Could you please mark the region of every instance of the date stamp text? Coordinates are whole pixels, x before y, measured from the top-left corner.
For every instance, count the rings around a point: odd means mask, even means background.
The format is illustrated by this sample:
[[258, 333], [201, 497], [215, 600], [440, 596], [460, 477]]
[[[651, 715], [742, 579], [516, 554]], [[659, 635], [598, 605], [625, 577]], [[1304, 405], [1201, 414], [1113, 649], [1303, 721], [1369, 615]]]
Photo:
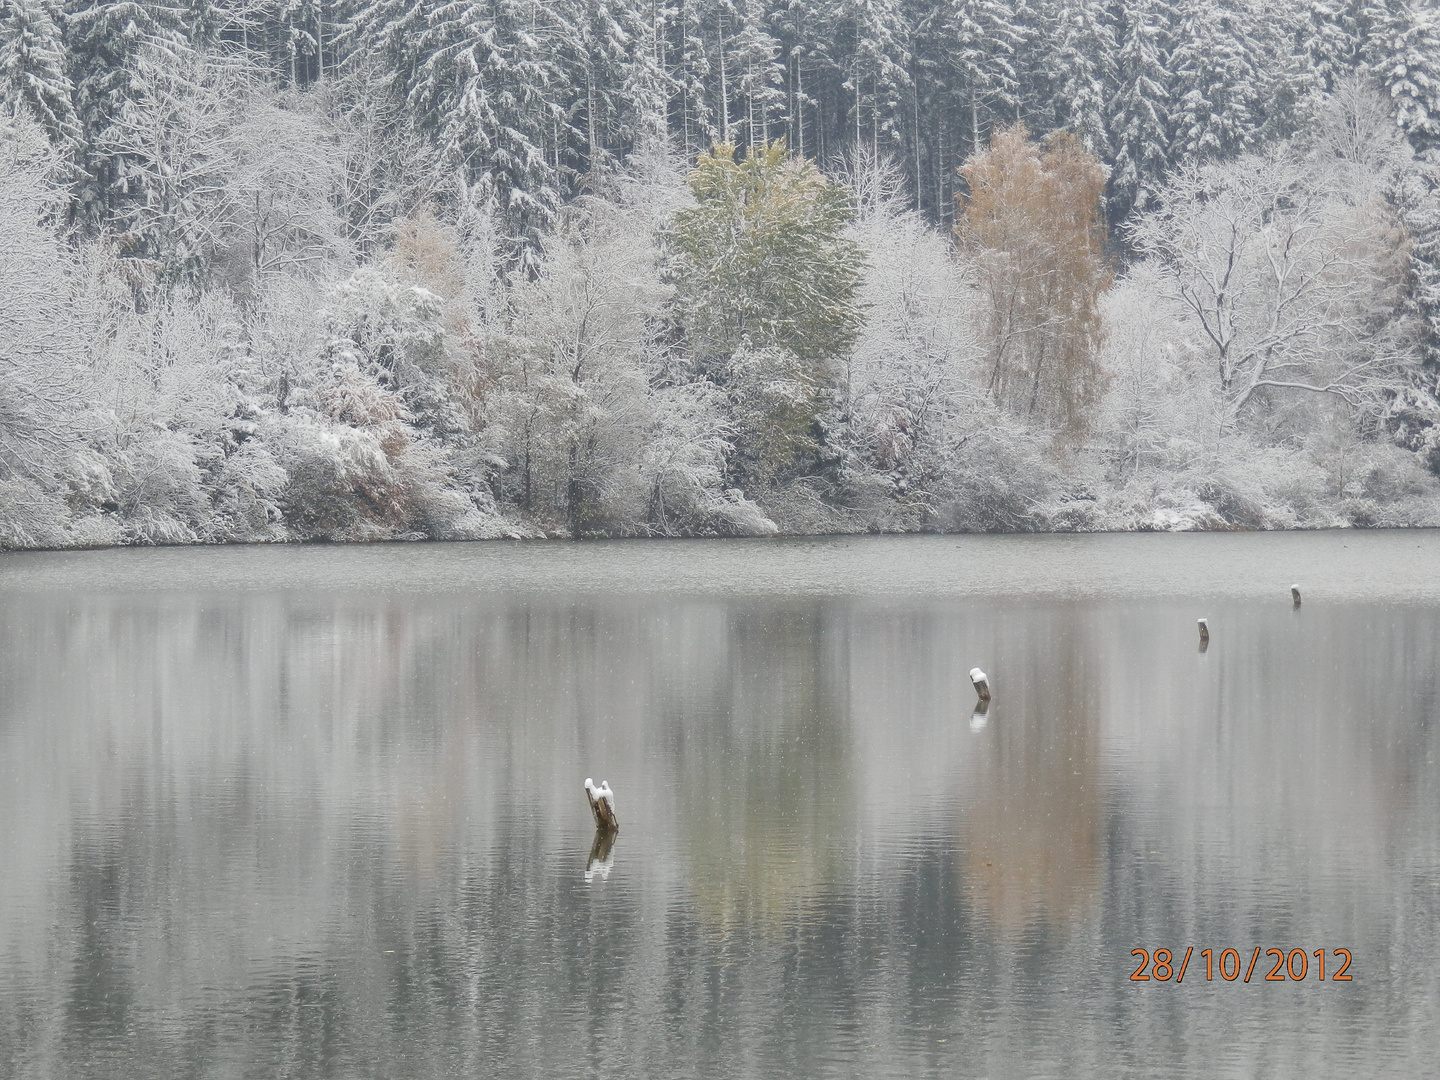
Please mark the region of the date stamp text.
[[[1193, 955], [1197, 960], [1196, 970], [1190, 973], [1192, 981], [1199, 975], [1199, 964], [1203, 961], [1204, 981], [1214, 981], [1217, 976], [1223, 981], [1251, 983], [1252, 977], [1264, 982], [1305, 981], [1349, 982], [1354, 978], [1349, 972], [1352, 961], [1350, 950], [1344, 948], [1318, 949], [1309, 954], [1304, 948], [1289, 949], [1255, 947], [1247, 962], [1240, 952], [1232, 947], [1219, 951], [1209, 948], [1197, 951], [1192, 945], [1184, 950], [1183, 959], [1175, 960], [1177, 951], [1159, 947], [1152, 951], [1142, 948], [1132, 949], [1131, 957], [1140, 959], [1129, 979], [1133, 982], [1183, 982]], [[1327, 952], [1332, 959], [1327, 963]], [[1266, 961], [1261, 963], [1262, 952]]]

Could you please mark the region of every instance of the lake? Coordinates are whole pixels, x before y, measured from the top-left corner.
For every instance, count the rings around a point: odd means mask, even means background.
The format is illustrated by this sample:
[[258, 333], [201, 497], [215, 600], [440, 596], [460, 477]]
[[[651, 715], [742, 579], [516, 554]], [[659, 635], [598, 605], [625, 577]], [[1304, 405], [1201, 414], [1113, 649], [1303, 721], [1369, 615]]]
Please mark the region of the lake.
[[[1429, 531], [209, 548], [0, 554], [0, 1077], [1433, 1077], [1440, 1041], [1440, 534]], [[598, 844], [582, 785], [587, 776], [613, 785], [621, 828], [612, 845]], [[987, 671], [995, 699], [980, 716], [967, 671]]]

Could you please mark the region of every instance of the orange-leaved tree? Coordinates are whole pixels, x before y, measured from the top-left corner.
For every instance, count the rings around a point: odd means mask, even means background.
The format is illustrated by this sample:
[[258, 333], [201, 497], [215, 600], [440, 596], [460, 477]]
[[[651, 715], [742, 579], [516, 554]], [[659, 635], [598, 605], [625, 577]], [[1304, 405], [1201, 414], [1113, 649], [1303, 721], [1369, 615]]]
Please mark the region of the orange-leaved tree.
[[1098, 301], [1112, 280], [1102, 252], [1104, 229], [1099, 205], [1106, 178], [1100, 162], [1069, 134], [1054, 134], [1038, 144], [1031, 141], [1023, 124], [996, 131], [988, 148], [972, 154], [960, 170], [969, 190], [961, 199], [956, 234], [973, 259], [985, 306], [985, 336], [988, 349], [988, 387], [1000, 404], [1016, 413], [1050, 424], [1061, 442], [1081, 441], [1104, 386], [1098, 355], [1103, 333]]

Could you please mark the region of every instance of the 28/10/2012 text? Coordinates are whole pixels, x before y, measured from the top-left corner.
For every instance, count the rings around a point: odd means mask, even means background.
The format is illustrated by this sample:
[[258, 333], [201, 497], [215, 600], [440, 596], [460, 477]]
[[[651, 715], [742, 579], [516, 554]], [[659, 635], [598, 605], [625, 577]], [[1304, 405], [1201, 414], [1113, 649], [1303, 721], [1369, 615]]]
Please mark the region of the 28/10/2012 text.
[[[1311, 964], [1306, 949], [1296, 948], [1288, 951], [1276, 948], [1265, 950], [1257, 945], [1244, 971], [1243, 982], [1249, 983], [1256, 970], [1262, 951], [1267, 958], [1274, 957], [1276, 961], [1262, 979], [1267, 982], [1304, 981], [1308, 976], [1318, 981], [1326, 981], [1326, 950], [1318, 949], [1313, 952], [1315, 963]], [[1132, 949], [1131, 957], [1140, 957], [1139, 965], [1131, 975], [1129, 980], [1137, 982], [1174, 980], [1177, 984], [1183, 981], [1194, 950], [1193, 946], [1186, 949], [1182, 960], [1176, 965], [1171, 950], [1162, 948], [1151, 951], [1141, 948]], [[1240, 978], [1242, 965], [1241, 955], [1231, 947], [1217, 953], [1208, 948], [1199, 952], [1205, 963], [1205, 981], [1213, 981], [1217, 973], [1223, 981], [1232, 982]], [[1330, 981], [1350, 982], [1353, 978], [1348, 972], [1352, 959], [1349, 949], [1338, 948], [1329, 950], [1335, 958]]]

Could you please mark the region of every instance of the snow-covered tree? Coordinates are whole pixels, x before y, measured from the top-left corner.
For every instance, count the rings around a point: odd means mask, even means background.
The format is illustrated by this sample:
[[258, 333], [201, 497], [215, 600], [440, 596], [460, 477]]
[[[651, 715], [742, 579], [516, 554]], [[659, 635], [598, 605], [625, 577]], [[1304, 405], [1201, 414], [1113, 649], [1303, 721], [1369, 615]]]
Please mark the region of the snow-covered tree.
[[855, 145], [868, 143], [872, 154], [895, 152], [900, 149], [903, 118], [902, 104], [909, 98], [910, 74], [909, 30], [900, 4], [892, 0], [837, 0], [827, 15], [837, 27], [845, 27], [853, 46], [844, 68], [846, 76], [844, 87], [853, 97], [850, 112]]
[[1221, 165], [1185, 166], [1158, 195], [1156, 207], [1135, 223], [1130, 237], [1138, 250], [1162, 266], [1169, 295], [1203, 335], [1210, 366], [1232, 422], [1264, 413], [1277, 403], [1314, 397], [1341, 403], [1362, 420], [1381, 416], [1390, 397], [1405, 386], [1415, 359], [1408, 330], [1399, 323], [1407, 268], [1397, 224], [1372, 185], [1358, 186], [1355, 172], [1339, 173], [1328, 167], [1311, 172], [1284, 148]]
[[78, 366], [76, 344], [66, 312], [69, 289], [67, 254], [43, 222], [53, 216], [61, 193], [46, 177], [55, 170], [54, 153], [39, 126], [23, 117], [0, 121], [0, 298], [0, 422], [0, 547], [54, 544], [64, 542], [63, 479], [79, 448], [77, 430], [85, 392]]
[[576, 135], [573, 165], [582, 173], [596, 173], [614, 165], [622, 153], [638, 144], [664, 136], [666, 79], [657, 53], [659, 28], [644, 9], [632, 4], [614, 4], [593, 0], [575, 0], [559, 9], [563, 53], [559, 64], [577, 97], [567, 108]]
[[1016, 55], [1025, 36], [1025, 28], [1016, 25], [1011, 8], [1002, 0], [952, 0], [944, 9], [945, 29], [942, 33], [948, 44], [952, 92], [968, 122], [967, 128], [972, 152], [984, 146], [991, 129], [1014, 115], [1019, 93]]
[[1357, 76], [1374, 81], [1393, 105], [1395, 116], [1417, 151], [1425, 151], [1440, 143], [1440, 13], [1433, 4], [1406, 0], [1320, 0], [1312, 6], [1309, 26], [1303, 37], [1304, 52], [1317, 87], [1330, 92], [1346, 79]]
[[201, 278], [223, 235], [232, 229], [227, 191], [232, 166], [225, 146], [236, 92], [245, 93], [244, 81], [235, 72], [190, 54], [173, 67], [173, 77], [157, 80], [142, 99], [125, 101], [93, 146], [101, 160], [119, 164], [123, 171], [123, 189], [127, 197], [112, 204], [106, 225], [123, 235], [126, 254], [144, 268], [145, 276], [167, 287]]
[[111, 214], [144, 197], [139, 171], [155, 162], [131, 157], [125, 148], [124, 116], [149, 107], [158, 100], [178, 94], [190, 65], [192, 50], [183, 26], [184, 9], [156, 0], [79, 0], [67, 10], [64, 30], [68, 74], [74, 89], [75, 110], [81, 131], [80, 171], [73, 214], [91, 228], [107, 226]]
[[709, 5], [705, 0], [677, 0], [672, 13], [665, 21], [658, 43], [663, 54], [662, 67], [670, 89], [670, 129], [678, 138], [684, 153], [689, 157], [720, 137], [720, 125], [725, 119], [722, 111], [718, 116], [714, 98], [709, 89], [712, 65], [707, 43], [707, 21]]
[[43, 0], [5, 0], [0, 5], [0, 108], [10, 115], [27, 114], [41, 125], [53, 142], [69, 150], [81, 136], [72, 98], [73, 90], [66, 72], [63, 37], [54, 12]]
[[1421, 366], [1413, 372], [1412, 385], [1398, 393], [1391, 410], [1391, 423], [1400, 444], [1419, 454], [1433, 473], [1440, 474], [1440, 168], [1426, 162], [1402, 173], [1392, 195], [1409, 239], [1410, 280], [1408, 306], [1418, 323]]
[[852, 214], [848, 192], [829, 181], [812, 165], [790, 155], [781, 139], [736, 161], [734, 146], [719, 145], [700, 157], [689, 181], [697, 204], [676, 214], [671, 234], [679, 319], [692, 346], [702, 358], [723, 359], [743, 343], [784, 348], [814, 366], [844, 354], [853, 342], [861, 318], [853, 300], [859, 269], [859, 252], [843, 234]]
[[1172, 153], [1177, 162], [1232, 156], [1254, 144], [1260, 126], [1260, 104], [1255, 97], [1260, 84], [1257, 70], [1267, 59], [1258, 53], [1250, 31], [1248, 11], [1225, 0], [1186, 0], [1179, 8], [1170, 65], [1173, 78], [1171, 89], [1173, 137]]
[[1405, 133], [1417, 154], [1426, 155], [1440, 163], [1440, 9], [1432, 4], [1403, 4], [1385, 24], [1383, 35], [1373, 42], [1369, 66], [1374, 78], [1392, 104], [1396, 121]]
[[270, 283], [300, 277], [319, 278], [348, 265], [351, 249], [341, 211], [368, 212], [350, 201], [356, 189], [349, 184], [356, 148], [354, 130], [335, 123], [257, 88], [244, 95], [244, 109], [231, 112], [221, 146], [226, 168], [224, 230], [212, 263], [211, 280], [229, 285], [239, 297], [252, 300]]
[[615, 204], [593, 200], [577, 208], [547, 245], [537, 278], [517, 288], [506, 325], [487, 339], [486, 352], [493, 367], [486, 405], [485, 445], [504, 464], [500, 481], [523, 510], [544, 527], [578, 535], [589, 533], [753, 532], [771, 529], [743, 497], [725, 492], [724, 468], [732, 427], [724, 412], [725, 398], [710, 380], [694, 378], [668, 356], [663, 337], [669, 289], [661, 279], [661, 257], [653, 191], [640, 190], [636, 203], [621, 195]]
[[[321, 140], [332, 148], [339, 160], [341, 191], [330, 200], [337, 204], [345, 237], [357, 253], [367, 258], [377, 256], [386, 244], [393, 223], [458, 187], [455, 176], [444, 168], [432, 143], [416, 124], [412, 113], [385, 88], [386, 74], [372, 59], [353, 56], [344, 77], [315, 88], [308, 96], [309, 110], [329, 136]], [[456, 201], [463, 203], [465, 195], [456, 191]], [[321, 148], [313, 146], [307, 153], [314, 156]]]
[[992, 420], [981, 381], [982, 352], [969, 267], [946, 238], [905, 205], [902, 175], [892, 162], [862, 160], [846, 179], [856, 194], [860, 214], [853, 233], [866, 258], [858, 297], [867, 317], [856, 346], [843, 365], [835, 437], [844, 447], [846, 459], [839, 492], [858, 527], [924, 527], [937, 521], [952, 490], [957, 457]]
[[437, 140], [444, 168], [458, 170], [469, 183], [477, 184], [502, 212], [517, 262], [529, 266], [545, 229], [552, 223], [562, 198], [562, 144], [568, 136], [570, 121], [566, 73], [559, 66], [561, 47], [570, 28], [557, 19], [556, 12], [535, 0], [500, 0], [495, 4], [460, 1], [413, 5], [384, 0], [361, 10], [354, 29], [358, 48], [374, 49], [392, 69], [395, 87], [417, 126]]
[[1054, 23], [1050, 30], [1053, 42], [1046, 114], [1051, 123], [1074, 134], [1087, 151], [1102, 159], [1109, 156], [1108, 111], [1117, 76], [1115, 38], [1104, 5], [1093, 0], [1062, 0], [1054, 7]]
[[737, 99], [743, 100], [743, 108], [733, 122], [742, 129], [745, 144], [750, 147], [763, 146], [771, 140], [771, 127], [783, 118], [784, 94], [780, 88], [782, 67], [779, 61], [780, 44], [767, 30], [761, 5], [755, 0], [746, 0], [740, 10], [739, 30], [729, 43], [727, 70], [732, 71]]
[[1151, 0], [1136, 0], [1126, 8], [1118, 64], [1118, 86], [1110, 118], [1110, 136], [1115, 155], [1109, 180], [1111, 221], [1120, 220], [1133, 209], [1144, 210], [1163, 181], [1171, 160], [1171, 113], [1173, 106], [1169, 93], [1169, 55], [1172, 43], [1166, 10]]

